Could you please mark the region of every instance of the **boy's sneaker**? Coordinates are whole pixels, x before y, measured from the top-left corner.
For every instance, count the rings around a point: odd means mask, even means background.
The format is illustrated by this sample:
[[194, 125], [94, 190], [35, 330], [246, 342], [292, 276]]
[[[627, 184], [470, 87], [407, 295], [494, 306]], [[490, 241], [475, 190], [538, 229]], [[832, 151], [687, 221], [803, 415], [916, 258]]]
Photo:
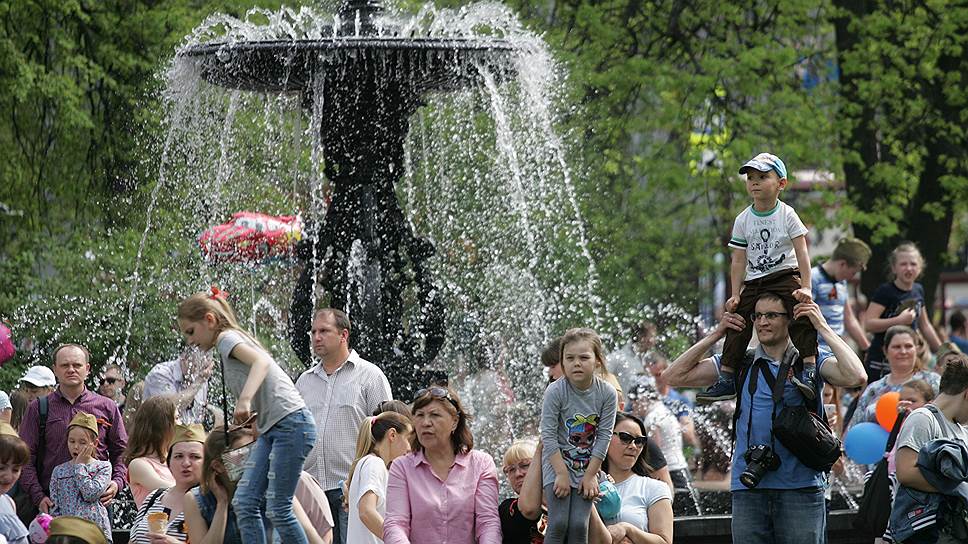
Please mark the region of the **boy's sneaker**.
[[816, 397], [815, 367], [805, 367], [802, 373], [802, 377], [798, 379], [795, 375], [791, 381], [807, 399], [814, 400]]
[[732, 374], [723, 373], [720, 376], [716, 383], [711, 386], [704, 391], [696, 395], [696, 403], [709, 403], [732, 399], [736, 397], [736, 389], [735, 380]]

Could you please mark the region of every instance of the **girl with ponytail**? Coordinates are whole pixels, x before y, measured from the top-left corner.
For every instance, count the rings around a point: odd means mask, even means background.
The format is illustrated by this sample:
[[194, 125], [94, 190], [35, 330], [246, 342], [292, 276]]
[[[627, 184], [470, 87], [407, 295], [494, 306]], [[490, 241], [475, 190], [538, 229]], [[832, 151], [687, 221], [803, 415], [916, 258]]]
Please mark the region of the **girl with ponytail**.
[[[259, 435], [251, 449], [236, 487], [233, 504], [243, 544], [266, 544], [267, 520], [278, 533], [282, 542], [289, 544], [308, 544], [306, 533], [300, 525], [293, 510], [293, 497], [303, 464], [317, 437], [313, 418], [291, 379], [257, 340], [241, 328], [234, 312], [226, 299], [227, 294], [213, 287], [211, 293], [196, 293], [179, 304], [177, 315], [179, 328], [188, 343], [204, 350], [216, 348], [220, 356], [225, 387], [237, 398], [233, 415], [237, 425], [250, 424], [254, 419]], [[260, 509], [264, 500], [266, 510], [264, 519]]]
[[356, 458], [350, 470], [347, 482], [348, 494], [349, 519], [347, 529], [347, 542], [366, 544], [380, 544], [383, 536], [388, 467], [393, 460], [412, 451], [410, 443], [413, 432], [411, 421], [405, 416], [395, 412], [386, 412], [363, 420], [357, 443]]

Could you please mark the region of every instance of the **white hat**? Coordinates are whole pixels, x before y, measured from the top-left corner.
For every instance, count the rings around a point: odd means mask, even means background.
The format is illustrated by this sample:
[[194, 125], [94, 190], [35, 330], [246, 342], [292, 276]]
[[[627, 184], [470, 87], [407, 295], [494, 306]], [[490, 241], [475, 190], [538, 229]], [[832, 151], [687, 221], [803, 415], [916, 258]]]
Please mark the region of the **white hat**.
[[22, 382], [26, 382], [37, 387], [52, 387], [56, 385], [56, 379], [51, 369], [45, 366], [31, 366], [20, 380]]
[[12, 408], [9, 396], [6, 392], [0, 391], [0, 411], [4, 411]]

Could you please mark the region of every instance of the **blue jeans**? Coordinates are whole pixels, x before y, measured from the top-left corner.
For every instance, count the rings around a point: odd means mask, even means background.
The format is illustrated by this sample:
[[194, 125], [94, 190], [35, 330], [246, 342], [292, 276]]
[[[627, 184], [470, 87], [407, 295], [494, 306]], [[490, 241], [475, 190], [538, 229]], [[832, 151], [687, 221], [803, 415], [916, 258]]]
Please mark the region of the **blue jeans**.
[[[309, 544], [305, 533], [295, 517], [292, 506], [294, 493], [304, 462], [316, 439], [316, 431], [313, 418], [307, 409], [289, 414], [259, 436], [246, 462], [243, 475], [238, 485], [232, 502], [243, 544], [266, 544], [266, 521], [270, 522], [282, 541], [288, 544]], [[264, 499], [267, 520], [263, 520], [260, 510]]]
[[732, 491], [732, 527], [733, 541], [745, 544], [823, 544], [826, 540], [826, 522], [824, 490], [817, 488], [784, 490], [772, 489], [757, 489]]
[[348, 517], [348, 512], [343, 507], [343, 499], [344, 495], [341, 487], [325, 491], [329, 504], [335, 526], [333, 528], [333, 544], [346, 544]]

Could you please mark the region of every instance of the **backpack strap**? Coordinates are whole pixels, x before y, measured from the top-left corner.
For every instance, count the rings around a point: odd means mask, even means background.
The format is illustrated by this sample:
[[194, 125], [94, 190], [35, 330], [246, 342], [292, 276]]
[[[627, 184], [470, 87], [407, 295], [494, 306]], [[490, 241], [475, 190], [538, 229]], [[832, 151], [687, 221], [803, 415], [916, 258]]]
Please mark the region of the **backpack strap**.
[[946, 419], [939, 409], [934, 405], [929, 403], [924, 406], [930, 411], [931, 411], [934, 416], [938, 422], [942, 433], [942, 437], [949, 438], [948, 427]]

